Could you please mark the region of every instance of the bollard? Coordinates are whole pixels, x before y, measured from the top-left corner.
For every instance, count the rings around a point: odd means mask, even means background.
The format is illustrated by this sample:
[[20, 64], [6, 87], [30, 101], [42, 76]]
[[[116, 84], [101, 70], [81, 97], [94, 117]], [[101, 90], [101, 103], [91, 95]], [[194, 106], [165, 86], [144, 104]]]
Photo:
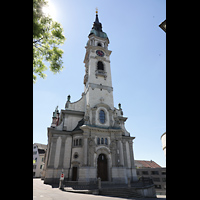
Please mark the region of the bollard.
[[101, 189], [101, 179], [102, 178], [98, 177], [98, 189]]

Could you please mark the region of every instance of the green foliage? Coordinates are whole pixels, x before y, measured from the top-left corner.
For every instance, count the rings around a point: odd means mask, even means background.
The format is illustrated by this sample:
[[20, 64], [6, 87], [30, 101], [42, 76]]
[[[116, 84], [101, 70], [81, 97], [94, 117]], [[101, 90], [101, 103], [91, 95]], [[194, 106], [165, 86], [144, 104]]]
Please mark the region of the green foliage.
[[45, 15], [42, 11], [43, 6], [48, 5], [47, 1], [43, 0], [33, 0], [33, 81], [35, 84], [37, 77], [37, 75], [42, 78], [46, 78], [46, 74], [43, 72], [48, 69], [46, 65], [45, 66], [44, 61], [50, 62], [49, 69], [54, 73], [60, 72], [63, 68], [63, 64], [62, 59], [63, 50], [59, 48], [58, 49], [58, 45], [63, 44], [65, 40], [65, 37], [63, 33], [63, 29], [60, 23], [53, 21], [51, 17], [49, 16], [45, 16]]

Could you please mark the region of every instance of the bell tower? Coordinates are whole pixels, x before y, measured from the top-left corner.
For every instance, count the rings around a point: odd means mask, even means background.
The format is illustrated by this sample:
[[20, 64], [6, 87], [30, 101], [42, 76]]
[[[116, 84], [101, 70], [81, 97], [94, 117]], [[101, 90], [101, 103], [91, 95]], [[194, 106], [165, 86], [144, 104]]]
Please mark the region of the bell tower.
[[85, 48], [86, 48], [86, 52], [84, 60], [85, 66], [84, 86], [84, 91], [86, 95], [86, 105], [89, 105], [90, 107], [94, 107], [98, 102], [101, 103], [107, 104], [111, 109], [114, 109], [113, 96], [113, 91], [111, 75], [110, 62], [110, 56], [112, 51], [108, 50], [109, 39], [106, 33], [102, 31], [102, 25], [99, 21], [98, 16], [98, 11], [96, 11], [96, 17], [91, 30], [88, 36], [89, 39]]

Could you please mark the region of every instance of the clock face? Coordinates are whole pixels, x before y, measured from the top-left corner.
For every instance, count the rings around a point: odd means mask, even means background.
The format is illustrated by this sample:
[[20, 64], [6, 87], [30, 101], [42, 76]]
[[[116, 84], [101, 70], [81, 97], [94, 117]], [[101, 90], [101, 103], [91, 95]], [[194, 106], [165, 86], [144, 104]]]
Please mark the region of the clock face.
[[104, 52], [100, 50], [97, 50], [96, 53], [97, 55], [103, 57], [104, 56]]

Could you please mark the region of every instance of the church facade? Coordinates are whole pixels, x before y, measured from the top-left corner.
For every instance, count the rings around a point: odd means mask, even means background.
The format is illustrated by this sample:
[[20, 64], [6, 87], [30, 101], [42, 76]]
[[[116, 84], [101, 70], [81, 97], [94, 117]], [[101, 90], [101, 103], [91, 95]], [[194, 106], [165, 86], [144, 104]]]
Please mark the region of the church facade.
[[109, 41], [107, 34], [102, 31], [102, 25], [99, 21], [98, 16], [96, 12], [96, 18], [89, 35], [88, 39], [84, 61], [85, 66], [84, 85], [84, 91], [81, 98], [75, 102], [70, 102], [70, 94], [68, 97], [64, 108], [59, 112], [58, 107], [53, 114], [52, 123], [48, 130], [48, 146], [47, 150], [43, 177], [45, 183], [49, 184], [58, 183], [61, 172], [63, 172], [66, 181], [91, 182], [96, 181], [99, 176], [102, 181], [107, 181], [127, 184], [129, 177], [133, 181], [137, 181], [136, 168], [134, 164], [133, 141], [135, 137], [131, 137], [129, 132], [125, 129], [125, 122], [128, 118], [123, 116], [123, 112], [120, 103], [118, 108], [114, 108], [112, 82], [110, 64], [110, 56], [112, 52], [108, 49]]

